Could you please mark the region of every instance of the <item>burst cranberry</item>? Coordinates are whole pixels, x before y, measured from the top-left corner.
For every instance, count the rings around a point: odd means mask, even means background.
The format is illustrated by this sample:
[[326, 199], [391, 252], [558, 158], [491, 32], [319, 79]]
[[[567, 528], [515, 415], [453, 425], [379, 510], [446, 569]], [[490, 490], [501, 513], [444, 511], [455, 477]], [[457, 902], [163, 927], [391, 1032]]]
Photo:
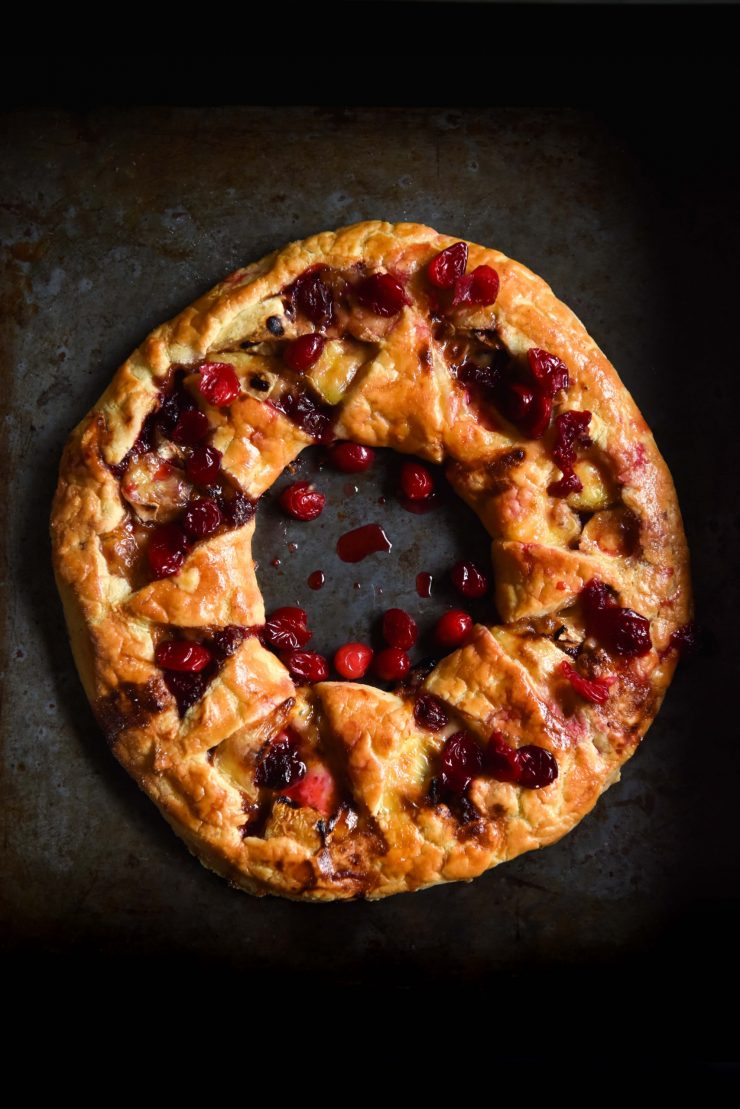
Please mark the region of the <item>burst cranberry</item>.
[[199, 410], [193, 409], [183, 412], [171, 433], [172, 440], [181, 445], [194, 446], [201, 442], [207, 435], [210, 429], [210, 424], [207, 416]]
[[697, 631], [695, 623], [692, 621], [675, 630], [670, 637], [670, 647], [676, 649], [681, 656], [689, 657], [694, 653], [697, 647]]
[[230, 498], [222, 497], [219, 503], [223, 516], [232, 527], [238, 528], [249, 522], [254, 517], [257, 507], [256, 502], [249, 499], [246, 495], [236, 490]]
[[428, 265], [426, 271], [428, 279], [435, 288], [442, 289], [452, 288], [458, 278], [462, 277], [466, 270], [468, 258], [468, 245], [464, 242], [458, 242], [447, 248], [435, 256]]
[[338, 803], [336, 783], [329, 770], [322, 766], [314, 766], [309, 769], [305, 776], [296, 784], [282, 791], [282, 795], [289, 798], [300, 806], [313, 808], [326, 817], [330, 816], [336, 811]]
[[284, 489], [280, 497], [280, 505], [287, 514], [300, 521], [309, 521], [317, 518], [323, 510], [327, 499], [324, 494], [312, 488], [308, 482], [297, 482]]
[[261, 752], [256, 766], [254, 779], [256, 785], [275, 790], [282, 790], [295, 785], [306, 776], [306, 765], [301, 759], [296, 737], [290, 732], [280, 732]]
[[371, 448], [352, 442], [339, 442], [330, 448], [329, 457], [334, 468], [344, 473], [357, 473], [367, 471], [375, 460], [375, 451]]
[[227, 658], [232, 656], [249, 633], [255, 631], [236, 625], [228, 625], [215, 631], [212, 635], [210, 641], [212, 652], [217, 661], [224, 662]]
[[416, 698], [414, 708], [414, 718], [418, 726], [430, 731], [437, 732], [446, 726], [449, 720], [447, 709], [443, 702], [435, 696], [426, 692], [419, 692]]
[[174, 524], [167, 524], [156, 528], [152, 533], [149, 542], [147, 553], [149, 565], [155, 577], [162, 578], [176, 574], [180, 569], [184, 562], [188, 546], [187, 537], [180, 527]]
[[496, 401], [503, 414], [526, 436], [533, 439], [541, 438], [549, 426], [552, 413], [552, 399], [537, 388], [517, 381], [507, 381], [497, 392]]
[[426, 499], [433, 492], [434, 484], [432, 477], [428, 470], [420, 464], [415, 462], [406, 462], [402, 465], [400, 482], [403, 492], [411, 501], [420, 501]]
[[371, 648], [361, 643], [351, 642], [340, 647], [334, 655], [334, 668], [341, 677], [349, 680], [364, 677], [374, 654]]
[[557, 762], [553, 754], [544, 748], [534, 745], [526, 745], [517, 749], [518, 784], [529, 789], [538, 789], [548, 786], [558, 777], [558, 767]]
[[166, 670], [196, 673], [203, 670], [211, 660], [211, 654], [207, 648], [197, 643], [185, 640], [169, 640], [158, 645], [155, 654], [155, 659], [158, 666]]
[[593, 703], [604, 704], [608, 698], [611, 684], [613, 684], [613, 680], [602, 679], [588, 679], [579, 674], [566, 660], [560, 662], [559, 671], [569, 682], [574, 690], [585, 699]]
[[296, 281], [293, 286], [294, 299], [298, 309], [317, 327], [325, 328], [331, 326], [334, 321], [335, 311], [333, 296], [331, 290], [321, 277], [326, 268], [320, 265], [316, 268], [311, 267], [302, 274]]
[[355, 294], [359, 303], [365, 308], [377, 315], [383, 317], [391, 317], [396, 315], [407, 305], [411, 303], [402, 283], [391, 275], [387, 273], [377, 273], [364, 278], [355, 289]]
[[374, 656], [373, 667], [376, 674], [381, 680], [389, 682], [401, 680], [410, 670], [410, 660], [408, 656], [401, 648], [392, 646], [386, 648]]
[[557, 392], [569, 388], [569, 372], [567, 366], [555, 356], [540, 348], [530, 348], [527, 353], [529, 368], [541, 391], [553, 398]]
[[412, 647], [416, 643], [418, 636], [418, 627], [413, 618], [403, 610], [395, 607], [386, 611], [383, 617], [382, 628], [384, 637], [389, 646], [405, 649]]
[[467, 732], [461, 731], [449, 737], [445, 743], [442, 754], [439, 782], [443, 789], [454, 794], [463, 794], [473, 779], [481, 774], [483, 767], [483, 757], [481, 749], [474, 737]]
[[208, 402], [217, 407], [225, 407], [231, 405], [239, 395], [240, 389], [239, 381], [234, 368], [231, 364], [218, 362], [204, 362], [199, 367], [200, 375], [199, 390]]
[[286, 650], [281, 653], [281, 659], [287, 667], [294, 679], [310, 683], [327, 680], [329, 674], [329, 667], [326, 659], [321, 655], [315, 652], [296, 650]]
[[630, 609], [617, 605], [608, 587], [598, 579], [592, 579], [580, 593], [587, 634], [594, 636], [607, 651], [622, 657], [629, 658], [640, 657], [648, 653], [652, 647], [648, 619]]
[[465, 561], [457, 563], [452, 569], [451, 574], [452, 584], [461, 595], [470, 598], [480, 598], [486, 594], [489, 586], [488, 579], [477, 567], [473, 562]]
[[176, 701], [178, 712], [181, 717], [195, 704], [200, 701], [212, 679], [210, 668], [200, 672], [190, 672], [164, 671], [163, 678], [166, 686]]
[[326, 340], [318, 334], [307, 334], [287, 343], [283, 351], [283, 358], [288, 367], [298, 373], [303, 373], [310, 369], [319, 359], [324, 349]]
[[312, 634], [307, 626], [307, 614], [302, 608], [286, 606], [278, 609], [272, 613], [265, 625], [263, 631], [264, 640], [271, 646], [280, 649], [295, 649], [303, 647], [311, 640]]
[[548, 492], [555, 496], [566, 496], [570, 493], [580, 492], [583, 487], [573, 468], [576, 458], [576, 444], [590, 445], [591, 439], [586, 435], [592, 414], [588, 411], [569, 410], [559, 415], [555, 422], [555, 439], [552, 450], [553, 457], [564, 476], [548, 486]]
[[496, 780], [504, 782], [517, 782], [519, 777], [519, 769], [516, 749], [507, 743], [502, 733], [493, 731], [486, 749], [485, 758], [486, 771]]
[[492, 268], [486, 265], [480, 265], [469, 274], [460, 277], [455, 281], [452, 308], [492, 305], [496, 300], [499, 289], [499, 277], [497, 272]]
[[212, 446], [201, 446], [196, 448], [186, 464], [186, 472], [191, 481], [201, 485], [210, 485], [217, 479], [220, 469], [222, 453]]
[[451, 610], [443, 615], [437, 623], [434, 634], [437, 642], [441, 646], [448, 648], [455, 648], [462, 644], [468, 636], [473, 624], [471, 616], [463, 610]]
[[298, 389], [297, 391], [288, 393], [273, 403], [273, 407], [280, 411], [297, 426], [317, 441], [325, 443], [331, 441], [331, 411], [327, 406], [319, 404], [304, 390]]
[[202, 499], [192, 503], [185, 513], [183, 519], [183, 525], [187, 533], [195, 538], [205, 538], [214, 533], [221, 524], [223, 519], [221, 511], [215, 501], [211, 499]]

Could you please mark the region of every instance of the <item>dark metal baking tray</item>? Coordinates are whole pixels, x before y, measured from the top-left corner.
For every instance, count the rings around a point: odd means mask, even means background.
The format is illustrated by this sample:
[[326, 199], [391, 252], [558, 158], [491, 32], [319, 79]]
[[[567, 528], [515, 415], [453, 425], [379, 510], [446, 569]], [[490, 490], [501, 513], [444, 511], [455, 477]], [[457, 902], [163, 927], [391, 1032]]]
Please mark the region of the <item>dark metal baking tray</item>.
[[[738, 851], [730, 776], [738, 742], [722, 711], [735, 686], [733, 632], [723, 618], [737, 603], [737, 575], [727, 555], [737, 539], [738, 518], [724, 480], [735, 472], [735, 441], [720, 430], [735, 395], [707, 319], [725, 324], [735, 317], [721, 267], [728, 266], [732, 180], [725, 170], [710, 177], [682, 163], [631, 120], [578, 111], [454, 109], [156, 108], [88, 111], [36, 110], [6, 115], [0, 207], [5, 266], [2, 281], [6, 477], [3, 522], [7, 646], [3, 738], [3, 949], [15, 955], [193, 960], [279, 981], [295, 975], [350, 982], [473, 982], [577, 970], [585, 981], [593, 967], [664, 966], [698, 936], [711, 963], [736, 913]], [[691, 543], [699, 611], [710, 649], [681, 669], [645, 745], [592, 815], [558, 845], [508, 864], [476, 881], [376, 903], [306, 906], [242, 895], [199, 867], [112, 758], [90, 714], [73, 665], [49, 563], [48, 517], [62, 442], [144, 334], [231, 270], [295, 237], [373, 217], [420, 221], [498, 248], [531, 266], [578, 313], [634, 393], [674, 473]], [[258, 529], [261, 577], [269, 602], [308, 601], [323, 646], [340, 643], [343, 629], [361, 633], [387, 604], [413, 602], [413, 574], [441, 566], [476, 533], [459, 509], [415, 517], [395, 509], [388, 528], [397, 545], [391, 556], [333, 576], [324, 593], [309, 595], [304, 579], [317, 565], [334, 574], [328, 553], [335, 530], [366, 521], [380, 490], [363, 478], [356, 497], [325, 473], [333, 501], [319, 528], [299, 535], [297, 552], [269, 507]]]

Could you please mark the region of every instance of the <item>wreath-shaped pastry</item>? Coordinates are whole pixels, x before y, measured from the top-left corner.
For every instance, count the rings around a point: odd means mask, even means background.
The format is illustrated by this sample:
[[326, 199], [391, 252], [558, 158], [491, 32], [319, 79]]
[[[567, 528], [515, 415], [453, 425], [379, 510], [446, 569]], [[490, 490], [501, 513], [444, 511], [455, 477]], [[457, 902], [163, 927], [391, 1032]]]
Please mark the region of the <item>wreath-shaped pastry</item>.
[[[530, 270], [494, 251], [443, 236], [422, 225], [368, 222], [297, 242], [236, 273], [151, 335], [121, 368], [65, 449], [52, 517], [54, 561], [77, 664], [89, 699], [114, 753], [202, 862], [246, 890], [306, 899], [373, 898], [475, 875], [524, 851], [556, 841], [584, 816], [631, 756], [659, 707], [686, 638], [691, 606], [686, 546], [672, 480], [641, 415], [610, 364], [569, 309]], [[258, 500], [305, 446], [324, 442], [340, 467], [362, 469], [377, 445], [445, 464], [450, 482], [491, 534], [495, 599], [490, 626], [474, 625], [461, 610], [441, 618], [436, 635], [448, 652], [430, 668], [407, 669], [405, 621], [388, 619], [389, 648], [376, 661], [376, 674], [403, 679], [392, 691], [328, 678], [328, 663], [306, 648], [309, 634], [301, 609], [278, 610], [267, 622], [250, 552]], [[321, 495], [300, 482], [286, 493], [286, 509], [306, 519], [321, 509]], [[455, 579], [463, 598], [488, 588], [482, 569], [461, 563]], [[340, 674], [363, 674], [371, 652], [350, 645], [335, 661]], [[413, 500], [430, 495], [428, 472], [414, 463], [405, 470], [404, 489]]]

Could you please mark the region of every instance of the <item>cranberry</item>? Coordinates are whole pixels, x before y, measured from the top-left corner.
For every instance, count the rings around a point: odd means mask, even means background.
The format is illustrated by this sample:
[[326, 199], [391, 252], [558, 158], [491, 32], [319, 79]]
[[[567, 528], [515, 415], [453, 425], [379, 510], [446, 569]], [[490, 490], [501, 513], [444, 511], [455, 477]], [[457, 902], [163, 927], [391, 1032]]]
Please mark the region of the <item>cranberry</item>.
[[431, 595], [433, 580], [433, 575], [427, 572], [422, 572], [416, 575], [416, 590], [419, 597], [428, 599]]
[[501, 365], [494, 363], [487, 365], [479, 365], [471, 360], [465, 360], [456, 370], [455, 378], [463, 384], [478, 386], [489, 392], [495, 390], [501, 375]]
[[560, 662], [559, 671], [570, 683], [574, 690], [585, 699], [595, 704], [604, 704], [608, 698], [611, 684], [613, 684], [613, 680], [601, 679], [588, 679], [579, 674], [566, 660]]
[[446, 726], [449, 720], [447, 709], [443, 702], [431, 693], [419, 692], [416, 698], [414, 708], [414, 719], [418, 726], [430, 731], [437, 732]]
[[310, 574], [307, 580], [307, 583], [312, 590], [318, 590], [322, 588], [326, 580], [324, 572], [320, 570], [316, 570]]
[[582, 483], [573, 470], [573, 465], [576, 459], [576, 442], [588, 446], [591, 441], [586, 433], [591, 419], [591, 412], [571, 410], [560, 414], [555, 420], [555, 440], [552, 450], [553, 458], [564, 475], [561, 479], [550, 484], [547, 491], [553, 496], [566, 496], [570, 493], [582, 491]]
[[365, 675], [373, 656], [373, 652], [371, 648], [361, 643], [351, 642], [340, 647], [334, 655], [334, 668], [341, 677], [347, 679], [361, 678]]
[[497, 393], [496, 401], [503, 414], [526, 436], [533, 439], [541, 438], [549, 426], [552, 413], [552, 400], [538, 389], [517, 381], [509, 381], [503, 385]]
[[186, 472], [191, 481], [201, 485], [208, 485], [214, 482], [219, 475], [222, 453], [212, 446], [201, 446], [196, 448], [186, 464]]
[[413, 501], [420, 501], [426, 499], [433, 492], [434, 484], [432, 477], [428, 470], [420, 464], [415, 462], [404, 462], [401, 471], [401, 487], [406, 497]]
[[385, 640], [391, 646], [406, 649], [410, 648], [416, 643], [418, 636], [418, 628], [416, 623], [410, 615], [400, 608], [393, 608], [386, 611], [383, 617], [382, 627]]
[[481, 306], [492, 305], [497, 297], [500, 283], [498, 274], [493, 268], [486, 265], [480, 265], [469, 274], [459, 277], [455, 282], [451, 308], [474, 306]]
[[695, 623], [692, 621], [675, 630], [670, 637], [670, 647], [676, 649], [681, 656], [689, 656], [693, 654], [697, 647], [697, 631]]
[[475, 777], [481, 774], [483, 767], [483, 757], [481, 749], [474, 737], [467, 732], [459, 731], [446, 740], [442, 753], [439, 783], [444, 790], [456, 794], [462, 794], [467, 788]]
[[[163, 400], [159, 409], [149, 417], [146, 426], [148, 437], [152, 438], [155, 423], [165, 437], [171, 437], [176, 426], [185, 412], [195, 410], [197, 406], [193, 398], [184, 388], [184, 372], [178, 371], [173, 377], [169, 393]], [[141, 428], [143, 433], [146, 428]]]
[[527, 353], [529, 368], [541, 391], [550, 397], [554, 397], [556, 393], [569, 387], [569, 372], [567, 366], [555, 356], [540, 348], [530, 348]]
[[207, 648], [199, 644], [186, 640], [171, 640], [158, 644], [155, 653], [155, 659], [158, 666], [166, 670], [195, 673], [205, 669], [211, 660], [211, 654]]
[[219, 502], [222, 513], [230, 525], [235, 528], [240, 527], [247, 523], [254, 517], [257, 507], [256, 502], [252, 501], [243, 493], [236, 490], [230, 498], [222, 497]]
[[451, 578], [453, 586], [462, 595], [469, 598], [480, 598], [487, 593], [489, 586], [488, 578], [477, 567], [472, 561], [463, 561], [454, 565], [451, 571]]
[[334, 779], [329, 770], [322, 766], [314, 766], [309, 769], [305, 776], [296, 784], [282, 791], [282, 795], [289, 798], [300, 806], [313, 808], [329, 818], [337, 809], [337, 791]]
[[280, 790], [293, 786], [306, 776], [306, 765], [301, 759], [296, 738], [293, 733], [284, 731], [278, 734], [261, 752], [256, 766], [254, 779], [256, 785], [275, 790]]
[[336, 547], [337, 553], [342, 561], [353, 563], [359, 562], [371, 554], [383, 551], [388, 552], [392, 549], [392, 545], [384, 530], [378, 524], [368, 524], [342, 535], [337, 542]]
[[299, 311], [304, 315], [317, 327], [326, 328], [334, 323], [335, 309], [332, 292], [322, 278], [322, 273], [327, 268], [320, 264], [316, 267], [311, 267], [302, 274], [292, 286], [295, 302]]
[[517, 749], [518, 784], [528, 789], [540, 789], [552, 783], [558, 776], [558, 764], [553, 754], [544, 748], [534, 745], [526, 745]]
[[464, 242], [458, 242], [447, 248], [435, 256], [428, 265], [426, 271], [428, 279], [435, 288], [442, 289], [452, 288], [458, 278], [464, 274], [467, 266], [468, 256], [468, 245]]
[[298, 373], [304, 373], [318, 361], [325, 347], [325, 338], [317, 334], [306, 334], [286, 344], [283, 351], [283, 358], [288, 367]]
[[280, 505], [287, 514], [300, 521], [309, 521], [317, 518], [322, 512], [325, 506], [326, 498], [324, 494], [312, 488], [308, 482], [297, 482], [284, 489], [280, 497]]
[[330, 461], [334, 468], [343, 473], [357, 473], [367, 471], [375, 460], [375, 451], [371, 448], [355, 443], [346, 441], [337, 443], [331, 447], [329, 454]]
[[187, 537], [180, 527], [175, 524], [167, 524], [155, 528], [150, 537], [147, 553], [148, 561], [151, 569], [156, 578], [162, 578], [176, 574], [183, 565], [188, 546]]
[[329, 667], [325, 657], [315, 652], [296, 650], [287, 650], [281, 653], [281, 659], [287, 667], [294, 679], [311, 683], [326, 680], [329, 675]]
[[272, 613], [265, 625], [263, 631], [264, 640], [271, 646], [281, 649], [295, 649], [305, 646], [313, 636], [307, 626], [307, 613], [302, 608], [286, 606], [278, 609]]
[[391, 317], [396, 315], [407, 305], [411, 303], [402, 283], [391, 275], [387, 273], [377, 273], [364, 278], [355, 289], [355, 294], [359, 303], [365, 308], [377, 315], [383, 317]]
[[592, 579], [581, 592], [580, 596], [584, 615], [587, 634], [594, 636], [609, 652], [625, 658], [641, 657], [649, 652], [652, 647], [648, 619], [630, 609], [618, 606], [607, 586], [597, 579]]
[[298, 427], [317, 441], [326, 442], [331, 438], [331, 420], [330, 409], [314, 400], [305, 390], [299, 390], [286, 394], [272, 405], [280, 411]]
[[223, 628], [216, 630], [212, 635], [210, 641], [212, 652], [217, 661], [222, 662], [233, 655], [248, 634], [248, 629], [235, 625], [228, 625]]
[[505, 782], [518, 782], [519, 772], [517, 751], [507, 743], [502, 733], [494, 731], [489, 740], [485, 755], [485, 764], [487, 773], [497, 780]]
[[183, 525], [187, 533], [195, 538], [206, 538], [215, 532], [222, 522], [222, 514], [216, 502], [212, 499], [204, 498], [191, 504], [185, 513], [183, 519]]
[[381, 680], [389, 682], [401, 680], [410, 671], [410, 660], [407, 654], [399, 647], [390, 646], [375, 655], [373, 666], [375, 673]]
[[470, 615], [462, 610], [451, 610], [443, 615], [438, 621], [434, 633], [438, 645], [448, 648], [454, 648], [460, 646], [466, 639], [473, 625], [473, 621]]
[[218, 362], [204, 362], [199, 367], [200, 375], [199, 390], [208, 402], [217, 407], [225, 407], [231, 405], [239, 395], [240, 389], [239, 381], [234, 368], [231, 364]]
[[200, 672], [189, 672], [165, 671], [163, 676], [165, 685], [175, 699], [180, 717], [184, 716], [187, 711], [202, 698], [212, 678], [211, 670], [209, 668]]
[[171, 433], [172, 440], [180, 445], [195, 446], [205, 438], [211, 427], [207, 416], [199, 410], [192, 409], [182, 413]]

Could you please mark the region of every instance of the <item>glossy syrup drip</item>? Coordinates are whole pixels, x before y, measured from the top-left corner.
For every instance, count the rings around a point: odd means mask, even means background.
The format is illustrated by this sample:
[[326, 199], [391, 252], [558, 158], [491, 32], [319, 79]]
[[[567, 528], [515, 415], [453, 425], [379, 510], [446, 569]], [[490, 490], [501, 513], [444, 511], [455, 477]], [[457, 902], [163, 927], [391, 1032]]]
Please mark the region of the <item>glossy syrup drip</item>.
[[356, 563], [376, 552], [388, 552], [392, 549], [392, 545], [383, 528], [376, 524], [368, 524], [344, 534], [338, 539], [336, 547], [337, 553], [342, 561]]
[[326, 581], [324, 572], [320, 570], [316, 570], [310, 574], [307, 580], [308, 586], [313, 590], [320, 590]]

